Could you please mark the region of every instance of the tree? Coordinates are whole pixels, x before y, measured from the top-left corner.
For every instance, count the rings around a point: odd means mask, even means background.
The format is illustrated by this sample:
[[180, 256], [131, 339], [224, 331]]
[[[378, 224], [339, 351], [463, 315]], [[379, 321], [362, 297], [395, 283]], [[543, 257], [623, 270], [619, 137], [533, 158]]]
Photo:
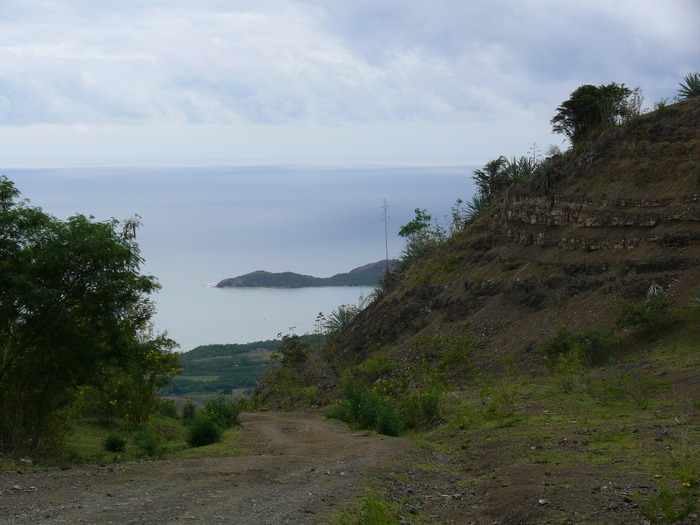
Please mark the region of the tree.
[[431, 228], [432, 216], [424, 209], [417, 208], [413, 219], [409, 222], [401, 227], [398, 234], [406, 239], [406, 243], [401, 253], [401, 259], [399, 265], [399, 269], [404, 269], [413, 262], [427, 253], [446, 238], [446, 233], [444, 229], [437, 225]]
[[156, 278], [138, 273], [142, 260], [134, 235], [139, 223], [137, 218], [121, 222], [114, 219], [102, 222], [80, 215], [60, 220], [18, 199], [20, 193], [6, 177], [0, 175], [0, 449], [14, 452], [37, 448], [44, 438], [59, 435], [65, 424], [65, 412], [86, 389], [101, 390], [112, 380], [116, 371], [144, 382], [143, 388], [148, 389], [178, 372], [177, 360], [170, 351], [177, 345], [164, 334], [153, 338], [146, 333], [155, 309], [147, 296], [159, 289]]
[[284, 367], [294, 367], [303, 363], [307, 358], [312, 348], [312, 341], [300, 338], [297, 334], [284, 334], [283, 337], [281, 333], [277, 335], [282, 337], [282, 343], [277, 350], [272, 353], [271, 359]]
[[587, 140], [592, 133], [606, 126], [614, 125], [629, 117], [634, 110], [635, 100], [634, 94], [639, 98], [639, 90], [632, 90], [622, 85], [612, 83], [606, 86], [583, 85], [572, 92], [570, 98], [562, 103], [557, 109], [557, 113], [550, 121], [553, 126], [553, 132], [565, 135], [574, 145]]
[[483, 169], [479, 169], [473, 170], [473, 178], [478, 189], [479, 194], [487, 200], [490, 200], [507, 187], [510, 182], [505, 171], [508, 162], [505, 156], [501, 156], [496, 159], [490, 161], [485, 165]]

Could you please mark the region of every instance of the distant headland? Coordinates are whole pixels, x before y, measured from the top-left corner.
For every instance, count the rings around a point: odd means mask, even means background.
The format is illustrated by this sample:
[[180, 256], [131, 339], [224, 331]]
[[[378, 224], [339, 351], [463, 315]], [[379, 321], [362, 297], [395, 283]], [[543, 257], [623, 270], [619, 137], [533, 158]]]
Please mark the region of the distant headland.
[[[327, 278], [323, 278], [289, 272], [274, 273], [260, 270], [236, 277], [224, 279], [217, 284], [216, 288], [224, 288], [237, 287], [241, 288], [262, 287], [289, 288], [344, 286], [376, 286], [386, 270], [387, 261], [383, 260], [356, 268], [346, 273], [341, 273]], [[389, 260], [389, 269], [394, 270], [396, 266], [396, 261]]]

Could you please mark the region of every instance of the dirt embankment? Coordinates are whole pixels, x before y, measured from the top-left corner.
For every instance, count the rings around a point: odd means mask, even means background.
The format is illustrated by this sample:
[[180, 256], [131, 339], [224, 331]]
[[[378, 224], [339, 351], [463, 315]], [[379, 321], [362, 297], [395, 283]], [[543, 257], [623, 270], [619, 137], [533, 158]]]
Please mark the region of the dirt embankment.
[[362, 479], [378, 476], [397, 455], [407, 451], [411, 445], [408, 441], [365, 433], [351, 432], [344, 425], [307, 413], [263, 412], [244, 414], [244, 428], [237, 443], [248, 452], [232, 457], [208, 457], [127, 463], [104, 466], [85, 466], [62, 470], [5, 471], [0, 473], [0, 524], [92, 524], [173, 523], [240, 524], [327, 523], [328, 517], [362, 494]]

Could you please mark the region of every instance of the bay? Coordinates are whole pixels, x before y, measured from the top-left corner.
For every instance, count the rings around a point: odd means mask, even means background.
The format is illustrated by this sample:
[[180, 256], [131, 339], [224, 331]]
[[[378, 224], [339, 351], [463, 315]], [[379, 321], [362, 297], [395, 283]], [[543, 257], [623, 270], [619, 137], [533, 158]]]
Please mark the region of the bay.
[[327, 316], [340, 305], [356, 305], [372, 291], [372, 287], [326, 287], [289, 289], [267, 288], [216, 288], [191, 281], [167, 286], [155, 298], [158, 310], [156, 320], [157, 326], [170, 327], [169, 332], [186, 350], [200, 344], [239, 343], [273, 339], [279, 334], [298, 333], [314, 333], [317, 315], [322, 314]]
[[220, 280], [258, 270], [277, 272], [289, 271], [319, 277], [329, 277], [386, 257], [382, 204], [385, 199], [390, 206], [387, 226], [389, 257], [398, 257], [404, 240], [397, 236], [398, 229], [413, 218], [415, 208], [424, 208], [443, 224], [457, 198], [468, 199], [474, 192], [470, 166], [334, 165], [301, 165], [207, 166], [190, 167], [166, 166], [82, 166], [1, 170], [33, 204], [62, 219], [80, 213], [101, 220], [139, 216], [142, 224], [137, 237], [144, 259], [143, 272], [156, 276], [163, 288], [153, 298], [157, 305], [156, 331], [167, 331], [185, 350], [208, 343], [242, 343], [275, 338], [279, 332], [288, 333], [291, 326], [299, 334], [312, 331], [319, 311], [327, 315], [341, 304], [356, 304], [361, 294], [368, 295], [372, 288], [250, 289], [218, 289], [211, 286]]

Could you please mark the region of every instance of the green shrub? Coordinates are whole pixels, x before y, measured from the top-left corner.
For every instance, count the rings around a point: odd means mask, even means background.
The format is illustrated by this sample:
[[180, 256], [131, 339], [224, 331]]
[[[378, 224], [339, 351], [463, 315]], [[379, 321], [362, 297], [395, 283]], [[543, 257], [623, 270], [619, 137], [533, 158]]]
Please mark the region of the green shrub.
[[312, 405], [316, 402], [318, 394], [318, 386], [316, 385], [305, 387], [300, 388], [300, 396], [308, 405]]
[[538, 352], [544, 354], [552, 366], [556, 365], [559, 356], [570, 354], [575, 351], [590, 367], [614, 361], [615, 353], [616, 339], [612, 333], [602, 331], [596, 328], [590, 328], [577, 332], [571, 332], [567, 327], [560, 327], [556, 334], [539, 345]]
[[592, 397], [601, 404], [606, 405], [612, 402], [621, 402], [625, 401], [634, 402], [640, 409], [646, 409], [650, 397], [659, 392], [670, 387], [670, 382], [655, 379], [646, 373], [637, 374], [627, 373], [621, 373], [605, 381], [595, 382], [591, 382], [585, 390], [588, 395]]
[[[668, 328], [680, 321], [683, 316], [678, 309], [671, 309], [668, 300], [668, 296], [664, 290], [656, 284], [652, 284], [649, 288], [647, 296], [644, 300], [626, 304], [622, 306], [621, 312], [616, 322], [618, 328], [636, 328], [645, 332], [652, 332]], [[691, 308], [692, 306], [692, 296], [691, 298]]]
[[396, 436], [402, 432], [403, 425], [399, 416], [390, 402], [378, 393], [370, 390], [366, 386], [362, 385], [345, 389], [345, 398], [328, 416], [351, 424], [362, 429], [372, 429], [385, 435]]
[[405, 428], [414, 428], [424, 423], [429, 424], [437, 422], [441, 417], [441, 412], [442, 392], [437, 389], [431, 389], [415, 393], [407, 397], [401, 404], [400, 414]]
[[[398, 513], [395, 503], [385, 501], [377, 494], [373, 492], [361, 499], [350, 512], [344, 512], [335, 516], [331, 520], [331, 525], [398, 525], [399, 521], [397, 517]], [[401, 522], [405, 521], [402, 518]]]
[[560, 389], [567, 393], [574, 393], [579, 392], [590, 385], [590, 372], [583, 357], [580, 345], [576, 345], [571, 351], [565, 354], [559, 354], [554, 367], [554, 372], [559, 382]]
[[200, 447], [216, 443], [221, 439], [222, 431], [211, 418], [204, 414], [198, 414], [192, 421], [188, 429], [187, 442], [190, 447]]
[[271, 356], [272, 361], [280, 365], [287, 367], [296, 367], [305, 362], [312, 348], [312, 342], [301, 338], [295, 334], [285, 334], [287, 335], [278, 334], [282, 340], [281, 345], [275, 350]]
[[393, 370], [398, 366], [395, 361], [384, 354], [380, 353], [376, 353], [368, 358], [357, 367], [357, 372], [368, 381], [373, 381], [379, 378], [383, 375]]
[[178, 414], [176, 402], [172, 400], [168, 400], [162, 399], [158, 405], [156, 412], [159, 415], [166, 417], [172, 418], [176, 419]]
[[476, 349], [476, 338], [472, 336], [467, 337], [445, 337], [444, 342], [442, 358], [439, 362], [439, 367], [443, 370], [464, 375], [468, 374], [472, 371], [473, 367], [472, 359]]
[[125, 438], [120, 434], [116, 432], [112, 432], [107, 436], [103, 442], [104, 449], [109, 452], [121, 453], [125, 452], [127, 442]]
[[640, 513], [652, 524], [660, 523], [664, 524], [687, 523], [686, 519], [696, 512], [700, 507], [700, 499], [698, 491], [698, 481], [697, 476], [685, 472], [678, 475], [679, 486], [677, 490], [664, 486], [660, 488], [658, 492], [650, 497], [648, 502], [641, 498]]
[[187, 424], [191, 423], [194, 419], [198, 411], [198, 406], [191, 400], [189, 398], [183, 407], [181, 414], [181, 419]]
[[388, 396], [381, 385], [370, 390], [366, 385], [362, 384], [345, 388], [344, 394], [345, 398], [328, 416], [340, 420], [363, 429], [371, 429], [381, 434], [392, 436], [397, 436], [407, 429], [411, 429], [423, 424], [432, 424], [437, 422], [441, 417], [442, 392], [439, 387], [418, 391], [397, 393]]
[[145, 425], [140, 425], [134, 433], [132, 437], [134, 443], [146, 456], [155, 456], [159, 452], [160, 444], [160, 437], [146, 429]]
[[233, 398], [222, 395], [208, 398], [205, 402], [203, 411], [214, 423], [222, 429], [226, 429], [233, 426], [237, 426], [241, 424], [240, 415], [240, 408]]

